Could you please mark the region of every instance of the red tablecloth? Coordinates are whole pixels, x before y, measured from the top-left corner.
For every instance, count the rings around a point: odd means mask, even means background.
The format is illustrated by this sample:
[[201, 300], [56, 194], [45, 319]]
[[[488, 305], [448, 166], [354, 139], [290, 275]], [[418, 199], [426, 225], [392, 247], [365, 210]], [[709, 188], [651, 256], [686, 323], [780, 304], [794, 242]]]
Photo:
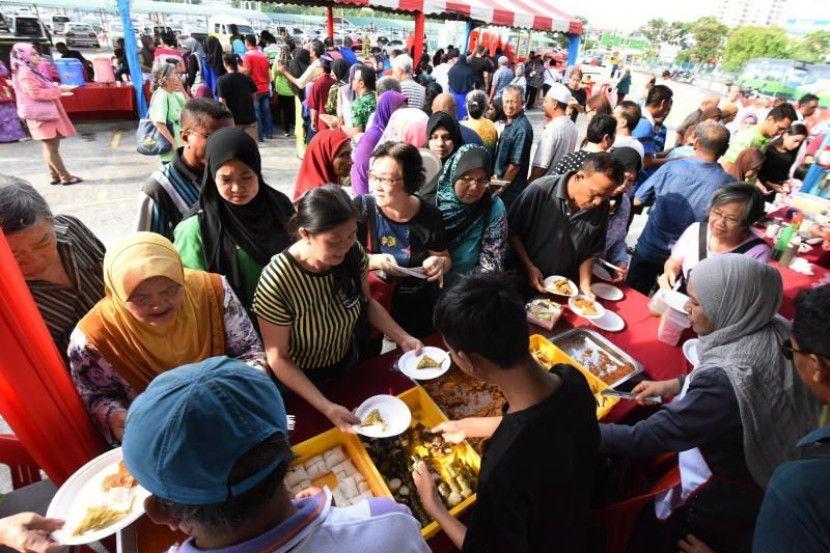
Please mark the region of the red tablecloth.
[[68, 115], [73, 119], [135, 119], [135, 94], [132, 86], [100, 83], [87, 83], [83, 86], [73, 89], [73, 95], [61, 97], [61, 102]]

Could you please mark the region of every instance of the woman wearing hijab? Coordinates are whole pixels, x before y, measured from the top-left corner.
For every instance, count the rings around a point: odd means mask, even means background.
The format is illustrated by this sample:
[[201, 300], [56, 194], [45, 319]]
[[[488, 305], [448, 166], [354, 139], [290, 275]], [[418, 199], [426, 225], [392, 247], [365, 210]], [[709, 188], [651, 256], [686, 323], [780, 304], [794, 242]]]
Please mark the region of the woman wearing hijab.
[[43, 155], [51, 178], [50, 185], [69, 185], [81, 182], [82, 179], [69, 173], [64, 164], [59, 151], [61, 139], [75, 135], [75, 129], [68, 117], [60, 100], [62, 95], [71, 95], [70, 87], [56, 84], [37, 69], [42, 60], [32, 44], [21, 42], [14, 45], [10, 54], [12, 79], [17, 105], [17, 114], [21, 119], [25, 119], [32, 138], [41, 141], [43, 148]]
[[213, 91], [217, 78], [207, 62], [206, 54], [201, 43], [195, 38], [191, 37], [182, 41], [182, 46], [186, 55], [186, 65], [187, 71], [185, 85], [190, 91], [193, 97], [202, 98], [213, 98]]
[[[624, 179], [622, 184], [614, 191], [610, 200], [610, 216], [606, 236], [604, 259], [626, 271], [630, 263], [630, 256], [627, 251], [626, 239], [628, 232], [628, 222], [631, 210], [631, 202], [628, 192], [636, 180], [642, 163], [640, 155], [635, 149], [628, 147], [620, 147], [611, 149], [610, 155], [620, 161], [624, 168]], [[616, 272], [613, 281], [618, 282], [624, 280], [627, 272]]]
[[378, 106], [371, 125], [361, 138], [354, 153], [351, 171], [351, 182], [352, 190], [355, 196], [363, 195], [369, 193], [368, 178], [369, 164], [373, 153], [381, 138], [393, 113], [400, 108], [406, 105], [406, 96], [399, 92], [391, 90], [382, 94], [378, 102]]
[[344, 179], [349, 176], [352, 166], [352, 148], [350, 138], [340, 130], [325, 130], [316, 134], [310, 142], [297, 176], [293, 200], [296, 204], [305, 193], [314, 188], [320, 187], [326, 184], [342, 184]]
[[426, 131], [429, 118], [422, 110], [417, 108], [401, 107], [392, 114], [378, 143], [383, 144], [387, 142], [402, 142], [420, 148], [424, 147], [426, 143]]
[[[443, 166], [464, 143], [460, 126], [457, 119], [452, 115], [441, 110], [432, 114], [427, 122], [426, 137], [428, 149], [440, 159]], [[421, 188], [420, 196], [430, 202], [434, 201], [438, 184], [438, 176]]]
[[263, 267], [290, 243], [289, 221], [295, 211], [288, 197], [265, 184], [261, 172], [261, 161], [256, 142], [244, 131], [234, 128], [226, 128], [211, 134], [206, 145], [205, 172], [198, 205], [194, 212], [177, 226], [174, 232], [176, 247], [186, 268], [222, 274], [248, 310], [251, 306], [255, 290]]
[[351, 66], [345, 59], [341, 58], [333, 61], [331, 65], [331, 74], [336, 81], [329, 90], [329, 92], [325, 108], [325, 113], [333, 116], [337, 116], [337, 109], [339, 92], [341, 88], [348, 85], [348, 81]]
[[211, 87], [211, 91], [215, 92], [215, 80], [217, 79], [226, 73], [222, 57], [224, 52], [221, 44], [217, 37], [209, 36], [205, 42], [205, 54], [207, 66], [211, 69], [214, 76], [214, 83]]
[[492, 161], [485, 147], [477, 145], [463, 145], [444, 166], [438, 178], [437, 205], [442, 214], [453, 267], [448, 276], [468, 274], [473, 271], [499, 271], [503, 269], [507, 245], [507, 221], [504, 205], [500, 198], [491, 195], [488, 190], [490, 179], [492, 175]]
[[700, 362], [689, 376], [662, 382], [643, 381], [632, 390], [642, 402], [649, 396], [677, 396], [657, 413], [635, 425], [601, 424], [601, 450], [606, 454], [645, 458], [666, 452], [679, 452], [680, 484], [656, 498], [655, 510], [645, 508], [644, 513], [651, 520], [642, 551], [676, 551], [677, 540], [691, 533], [717, 551], [749, 551], [754, 525], [763, 491], [775, 467], [794, 457], [797, 440], [817, 424], [819, 407], [784, 356], [780, 347], [790, 336], [789, 324], [776, 316], [783, 294], [781, 277], [776, 269], [739, 254], [724, 254], [704, 259], [691, 273], [686, 310], [699, 339], [697, 350]]
[[739, 182], [743, 181], [753, 183], [757, 180], [757, 175], [764, 163], [765, 158], [764, 154], [758, 148], [747, 148], [740, 153], [733, 163], [729, 165], [728, 172]]
[[262, 344], [250, 319], [225, 278], [219, 275], [183, 268], [180, 256], [170, 241], [155, 233], [139, 232], [125, 236], [106, 252], [104, 259], [104, 277], [105, 295], [80, 321], [70, 337], [68, 355], [72, 379], [93, 420], [109, 443], [116, 445], [123, 435], [126, 411], [137, 394], [141, 393], [155, 376], [178, 366], [222, 355], [238, 358], [258, 367], [266, 367]]
[[464, 119], [467, 115], [466, 102], [466, 97], [469, 92], [474, 89], [474, 84], [475, 80], [473, 70], [467, 62], [466, 56], [460, 55], [455, 63], [448, 73], [449, 88], [449, 92], [453, 94], [457, 107], [457, 111], [456, 116], [459, 121]]

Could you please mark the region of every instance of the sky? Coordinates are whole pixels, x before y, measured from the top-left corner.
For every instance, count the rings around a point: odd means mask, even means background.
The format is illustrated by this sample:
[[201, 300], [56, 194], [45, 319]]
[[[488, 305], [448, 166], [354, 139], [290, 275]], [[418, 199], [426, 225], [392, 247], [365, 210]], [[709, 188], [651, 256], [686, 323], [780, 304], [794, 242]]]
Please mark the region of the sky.
[[633, 30], [646, 23], [649, 19], [660, 18], [670, 21], [691, 21], [703, 16], [710, 15], [714, 12], [718, 0], [671, 1], [633, 0], [557, 0], [556, 5], [568, 14], [586, 16], [590, 25], [599, 27], [616, 28], [623, 30]]

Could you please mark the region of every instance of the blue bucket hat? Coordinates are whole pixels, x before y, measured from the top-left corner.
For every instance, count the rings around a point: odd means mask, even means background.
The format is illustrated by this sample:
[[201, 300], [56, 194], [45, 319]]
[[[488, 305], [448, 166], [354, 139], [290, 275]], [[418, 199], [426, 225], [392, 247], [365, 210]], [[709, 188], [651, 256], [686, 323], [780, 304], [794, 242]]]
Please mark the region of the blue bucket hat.
[[284, 403], [276, 387], [268, 376], [240, 361], [222, 356], [179, 367], [158, 375], [129, 408], [123, 442], [123, 454], [126, 467], [145, 489], [158, 497], [181, 504], [202, 505], [221, 503], [252, 489], [293, 455], [288, 447], [267, 466], [240, 482], [231, 484], [228, 479], [233, 466], [242, 455], [275, 433], [280, 433], [287, 437], [287, 424]]

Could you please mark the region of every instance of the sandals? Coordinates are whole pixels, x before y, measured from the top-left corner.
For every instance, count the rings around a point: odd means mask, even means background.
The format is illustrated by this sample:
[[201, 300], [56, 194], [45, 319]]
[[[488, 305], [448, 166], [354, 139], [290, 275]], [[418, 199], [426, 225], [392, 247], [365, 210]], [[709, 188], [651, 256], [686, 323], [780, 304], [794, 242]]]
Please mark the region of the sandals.
[[66, 186], [76, 184], [84, 181], [83, 180], [83, 179], [79, 177], [75, 176], [71, 176], [68, 180], [64, 181], [61, 181], [61, 185]]
[[54, 178], [50, 181], [50, 185], [57, 185], [61, 183], [61, 181], [59, 178], [55, 179]]

